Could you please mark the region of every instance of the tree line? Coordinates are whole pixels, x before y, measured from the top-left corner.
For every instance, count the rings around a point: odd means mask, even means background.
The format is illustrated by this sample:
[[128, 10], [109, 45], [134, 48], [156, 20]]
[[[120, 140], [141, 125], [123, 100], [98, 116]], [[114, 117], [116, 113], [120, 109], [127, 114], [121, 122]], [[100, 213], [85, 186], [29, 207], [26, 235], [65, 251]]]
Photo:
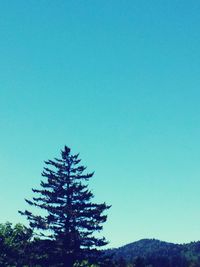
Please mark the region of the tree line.
[[[148, 244], [148, 254], [144, 254], [145, 244], [139, 247], [138, 256], [134, 256], [134, 254], [129, 253], [128, 249], [122, 253], [123, 252], [112, 250], [106, 250], [103, 252], [96, 252], [91, 255], [85, 254], [83, 259], [75, 262], [73, 267], [200, 267], [200, 242], [195, 242], [183, 245], [179, 245], [169, 252], [169, 247], [167, 244], [155, 251], [152, 246], [153, 245]], [[20, 224], [13, 225], [8, 222], [4, 224], [0, 224], [0, 267], [37, 267], [52, 266], [56, 267], [63, 266], [63, 263], [58, 262], [59, 255], [55, 249], [55, 245], [54, 241], [39, 238], [34, 236], [33, 232], [30, 228]]]

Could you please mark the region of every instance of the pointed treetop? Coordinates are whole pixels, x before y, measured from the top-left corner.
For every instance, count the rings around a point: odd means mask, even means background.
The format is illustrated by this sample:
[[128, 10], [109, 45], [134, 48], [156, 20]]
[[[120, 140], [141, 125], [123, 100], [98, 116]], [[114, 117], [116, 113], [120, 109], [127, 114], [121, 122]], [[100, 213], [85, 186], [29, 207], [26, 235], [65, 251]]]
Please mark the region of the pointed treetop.
[[61, 150], [61, 154], [63, 159], [65, 159], [69, 156], [71, 149], [65, 145], [63, 150]]

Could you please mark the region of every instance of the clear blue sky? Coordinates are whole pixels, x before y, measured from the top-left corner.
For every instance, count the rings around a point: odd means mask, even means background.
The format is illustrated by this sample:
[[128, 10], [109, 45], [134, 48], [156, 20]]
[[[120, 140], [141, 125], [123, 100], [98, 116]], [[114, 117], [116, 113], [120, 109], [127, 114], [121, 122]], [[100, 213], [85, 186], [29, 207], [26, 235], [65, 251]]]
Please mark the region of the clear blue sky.
[[59, 151], [65, 144], [71, 147], [74, 153], [79, 152], [84, 164], [88, 166], [88, 171], [95, 171], [95, 175], [89, 186], [95, 194], [95, 201], [105, 201], [112, 206], [102, 234], [110, 241], [110, 246], [117, 246], [143, 238], [158, 238], [163, 240], [181, 243], [200, 239], [200, 71], [200, 0], [175, 0], [161, 1], [130, 0], [124, 1], [116, 0], [56, 1], [14, 0], [12, 1], [0, 1], [0, 165], [0, 221], [22, 222], [26, 220], [18, 215], [17, 210], [27, 208], [23, 199], [32, 195], [31, 188], [39, 185], [44, 161], [59, 155]]

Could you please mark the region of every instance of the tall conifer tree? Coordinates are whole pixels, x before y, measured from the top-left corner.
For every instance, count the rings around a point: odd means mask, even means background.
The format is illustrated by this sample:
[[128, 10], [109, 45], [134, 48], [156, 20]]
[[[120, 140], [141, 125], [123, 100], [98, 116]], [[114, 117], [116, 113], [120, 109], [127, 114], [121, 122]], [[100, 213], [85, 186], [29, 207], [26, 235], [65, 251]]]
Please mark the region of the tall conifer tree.
[[104, 212], [111, 207], [104, 203], [100, 204], [96, 204], [92, 202], [93, 194], [88, 188], [87, 182], [93, 175], [93, 173], [85, 173], [86, 168], [80, 164], [79, 154], [72, 155], [69, 147], [65, 146], [63, 150], [61, 150], [61, 158], [54, 158], [54, 160], [45, 161], [46, 166], [41, 175], [46, 178], [45, 181], [40, 181], [41, 189], [31, 189], [38, 195], [31, 200], [26, 200], [26, 202], [32, 206], [38, 207], [46, 211], [46, 215], [35, 215], [29, 211], [20, 212], [21, 214], [26, 216], [32, 228], [40, 230], [41, 235], [45, 236], [55, 241], [57, 247], [61, 253], [61, 260], [62, 266], [68, 267], [72, 267], [77, 260], [81, 259], [85, 251], [91, 251], [99, 247], [107, 244], [106, 238], [98, 238], [94, 233], [102, 230], [102, 224], [108, 219]]

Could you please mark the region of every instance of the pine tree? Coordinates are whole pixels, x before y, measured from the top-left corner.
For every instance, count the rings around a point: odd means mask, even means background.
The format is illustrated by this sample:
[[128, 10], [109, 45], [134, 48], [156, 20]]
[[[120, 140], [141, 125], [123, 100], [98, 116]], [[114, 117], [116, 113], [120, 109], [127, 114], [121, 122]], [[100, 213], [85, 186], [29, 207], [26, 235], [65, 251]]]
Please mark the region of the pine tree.
[[88, 188], [87, 181], [92, 177], [94, 173], [85, 173], [86, 168], [80, 164], [79, 154], [72, 155], [69, 147], [65, 146], [63, 150], [61, 150], [61, 158], [55, 158], [52, 160], [45, 161], [45, 166], [42, 175], [45, 179], [45, 181], [40, 181], [41, 189], [31, 189], [38, 195], [31, 200], [25, 200], [29, 205], [38, 207], [47, 212], [46, 215], [35, 215], [31, 212], [26, 210], [23, 212], [19, 211], [21, 214], [26, 216], [29, 221], [30, 226], [34, 229], [40, 230], [41, 235], [54, 241], [56, 245], [55, 249], [60, 251], [62, 266], [68, 267], [72, 267], [76, 261], [82, 260], [87, 253], [88, 256], [88, 251], [92, 251], [107, 244], [107, 242], [104, 237], [102, 238], [95, 236], [95, 231], [101, 231], [103, 227], [102, 224], [108, 219], [104, 212], [111, 207], [104, 203], [100, 204], [96, 204], [91, 201], [93, 194]]

